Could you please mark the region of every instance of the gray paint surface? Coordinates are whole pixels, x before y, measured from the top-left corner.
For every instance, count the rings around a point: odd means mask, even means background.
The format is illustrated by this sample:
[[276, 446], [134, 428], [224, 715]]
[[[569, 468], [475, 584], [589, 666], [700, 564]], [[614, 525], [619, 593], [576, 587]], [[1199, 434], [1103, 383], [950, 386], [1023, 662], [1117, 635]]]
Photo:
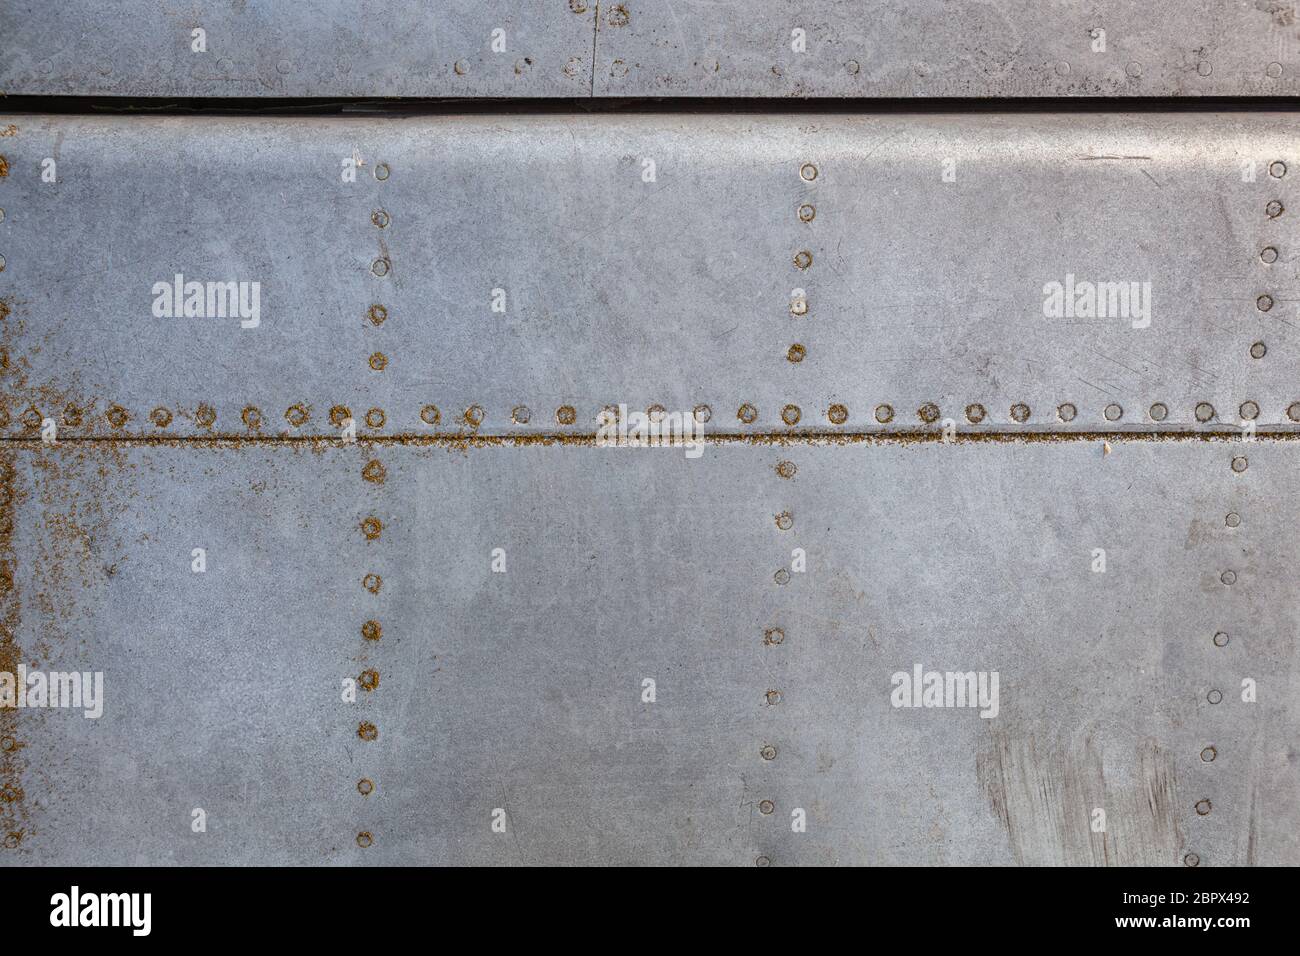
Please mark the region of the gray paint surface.
[[[1191, 96], [1294, 95], [1297, 90], [1296, 22], [1293, 5], [1262, 0], [1162, 0], [1139, 4], [1115, 0], [1085, 5], [1054, 0], [802, 0], [625, 0], [535, 0], [510, 5], [450, 0], [435, 4], [390, 0], [359, 6], [334, 0], [305, 3], [178, 3], [171, 0], [129, 0], [107, 7], [82, 0], [12, 0], [0, 8], [0, 90], [14, 94], [192, 97], [624, 97], [628, 96], [875, 97]], [[206, 30], [206, 52], [192, 51], [194, 29]], [[493, 30], [504, 31], [499, 50], [493, 48]]]

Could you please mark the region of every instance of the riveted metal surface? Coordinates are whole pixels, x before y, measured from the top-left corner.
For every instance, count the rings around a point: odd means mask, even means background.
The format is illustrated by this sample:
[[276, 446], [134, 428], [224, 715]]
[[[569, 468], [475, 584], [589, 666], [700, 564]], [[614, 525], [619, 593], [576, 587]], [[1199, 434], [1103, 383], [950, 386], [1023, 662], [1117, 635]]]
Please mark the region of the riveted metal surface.
[[82, 0], [12, 0], [0, 8], [0, 89], [8, 93], [188, 97], [464, 97], [712, 96], [787, 97], [1282, 95], [1297, 92], [1296, 24], [1293, 4], [1260, 0], [1160, 0], [1139, 4], [1113, 0], [1083, 6], [1058, 0], [893, 0], [865, 3], [860, 0], [625, 0], [535, 0], [510, 6], [451, 0], [433, 6], [400, 0], [357, 5], [328, 0], [304, 4], [246, 3], [184, 6], [158, 0], [127, 0], [109, 8]]
[[[105, 713], [97, 721], [56, 710], [20, 712], [3, 768], [26, 797], [4, 807], [6, 829], [21, 836], [2, 863], [705, 863], [1154, 864], [1294, 864], [1300, 856], [1296, 732], [1295, 502], [1300, 500], [1300, 442], [1081, 441], [1057, 443], [711, 446], [696, 460], [675, 451], [564, 447], [449, 449], [375, 444], [150, 445], [125, 442], [5, 443], [14, 562], [7, 621], [28, 666], [105, 672]], [[914, 667], [1000, 672], [1000, 712], [891, 707], [891, 675]], [[354, 705], [339, 701], [340, 680], [369, 671], [377, 684]], [[795, 546], [807, 550], [807, 570], [774, 583]], [[207, 833], [189, 832], [190, 807], [207, 811]], [[207, 573], [191, 574], [191, 548], [207, 549]], [[1245, 677], [1258, 679], [1259, 703], [1240, 701]], [[369, 540], [359, 526], [368, 515], [382, 520], [382, 534]], [[361, 479], [368, 461], [383, 463], [382, 484]], [[1093, 548], [1108, 550], [1108, 572], [1091, 569]], [[1245, 447], [1251, 467], [1236, 475], [1228, 462]], [[1089, 829], [1095, 807], [1107, 809], [1106, 832]], [[506, 573], [492, 572], [492, 548], [508, 554]], [[657, 681], [657, 701], [642, 702], [643, 679]], [[806, 811], [807, 832], [791, 832], [793, 811]], [[491, 830], [493, 810], [505, 810], [506, 833]], [[362, 635], [368, 619], [383, 625], [378, 641]], [[377, 594], [361, 586], [368, 573], [383, 577]]]
[[[374, 119], [205, 119], [9, 117], [4, 224], [7, 375], [5, 435], [29, 436], [52, 414], [68, 435], [338, 435], [342, 409], [365, 435], [590, 434], [603, 407], [709, 409], [709, 432], [959, 430], [1076, 431], [1295, 428], [1296, 272], [1296, 120], [1283, 112], [1221, 114], [786, 117], [644, 116]], [[258, 284], [256, 319], [185, 316], [178, 290], [192, 281]], [[1133, 289], [1131, 308], [1096, 297], [1101, 318], [1054, 309], [1051, 289], [1089, 283]], [[57, 156], [57, 182], [41, 179]]]

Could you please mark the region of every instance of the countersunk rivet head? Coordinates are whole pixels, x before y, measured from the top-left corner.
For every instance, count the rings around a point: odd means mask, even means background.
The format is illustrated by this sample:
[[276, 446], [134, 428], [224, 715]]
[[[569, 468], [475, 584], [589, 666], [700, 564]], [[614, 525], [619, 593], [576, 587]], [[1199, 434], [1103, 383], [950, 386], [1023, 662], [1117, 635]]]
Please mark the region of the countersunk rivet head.
[[1196, 867], [1199, 865], [1200, 859], [1198, 855], [1194, 853], [1189, 853], [1185, 855], [1184, 860], [1185, 865], [1189, 867]]
[[892, 421], [894, 416], [894, 412], [893, 407], [887, 404], [882, 404], [877, 406], [874, 412], [874, 416], [879, 424], [886, 424]]
[[833, 424], [838, 425], [842, 425], [847, 421], [848, 413], [846, 406], [839, 404], [832, 404], [827, 411], [828, 420]]
[[361, 630], [362, 637], [369, 641], [377, 641], [381, 639], [382, 635], [382, 627], [378, 621], [370, 620], [363, 623]]
[[362, 520], [360, 525], [363, 535], [368, 540], [375, 540], [381, 537], [383, 527], [382, 522], [378, 517], [372, 516], [368, 516]]
[[375, 670], [371, 669], [362, 672], [359, 676], [358, 681], [361, 687], [367, 691], [373, 691], [379, 686], [380, 680], [380, 674]]
[[799, 316], [806, 315], [808, 311], [808, 303], [806, 297], [802, 296], [797, 296], [791, 300], [790, 312], [793, 315]]
[[1057, 410], [1057, 414], [1060, 421], [1065, 422], [1073, 421], [1077, 416], [1077, 408], [1071, 403], [1062, 403]]
[[453, 65], [453, 70], [456, 75], [463, 76], [468, 72], [468, 66], [464, 60], [457, 60]]
[[1139, 78], [1142, 74], [1142, 65], [1135, 61], [1126, 64], [1126, 74], [1132, 78]]
[[1226, 570], [1221, 575], [1221, 580], [1223, 584], [1230, 586], [1236, 583], [1237, 579], [1236, 571]]
[[383, 427], [386, 422], [386, 414], [382, 409], [376, 408], [369, 409], [365, 416], [365, 421], [367, 426], [372, 429], [379, 429]]
[[[485, 418], [485, 411], [482, 407], [475, 404], [468, 407], [465, 411], [463, 417], [464, 422], [470, 426], [476, 428], [480, 426]], [[557, 419], [560, 417], [557, 411]]]
[[940, 410], [936, 404], [932, 403], [925, 403], [918, 408], [917, 414], [919, 419], [926, 424], [931, 424], [940, 418]]
[[1258, 404], [1253, 401], [1246, 401], [1239, 407], [1239, 413], [1242, 420], [1250, 421], [1258, 418], [1260, 411]]
[[1253, 359], [1262, 359], [1267, 353], [1267, 347], [1265, 343], [1261, 342], [1254, 342], [1250, 348], [1250, 354]]
[[758, 807], [760, 812], [765, 815], [769, 815], [773, 813], [775, 808], [773, 801], [765, 799], [760, 801]]
[[531, 416], [530, 410], [525, 405], [519, 405], [512, 409], [511, 415], [512, 421], [516, 424], [527, 424]]
[[775, 746], [769, 744], [763, 746], [760, 751], [761, 758], [769, 761], [775, 759], [777, 752]]
[[1268, 170], [1271, 177], [1279, 179], [1286, 175], [1287, 168], [1284, 162], [1280, 161], [1275, 161], [1269, 164]]
[[804, 223], [810, 222], [816, 217], [816, 211], [814, 206], [810, 204], [802, 204], [798, 210], [798, 218]]
[[1239, 527], [1241, 519], [1237, 513], [1231, 512], [1226, 515], [1225, 520], [1226, 527], [1234, 528]]
[[105, 415], [113, 428], [120, 428], [124, 427], [130, 417], [125, 409], [119, 405], [113, 404], [107, 411]]
[[775, 516], [775, 523], [780, 530], [789, 530], [793, 524], [793, 517], [790, 511], [783, 511]]
[[1149, 416], [1152, 421], [1162, 421], [1166, 419], [1168, 414], [1168, 407], [1163, 403], [1158, 402], [1151, 405], [1149, 412]]
[[1210, 704], [1216, 705], [1222, 702], [1223, 696], [1221, 692], [1216, 689], [1211, 689], [1207, 695], [1207, 699]]
[[1230, 639], [1228, 634], [1225, 632], [1217, 632], [1212, 639], [1215, 646], [1219, 647], [1223, 647], [1228, 644]]
[[420, 417], [423, 422], [428, 425], [437, 425], [440, 421], [440, 410], [434, 405], [430, 404], [422, 407], [420, 413]]
[[582, 61], [576, 57], [572, 57], [567, 61], [562, 69], [563, 74], [571, 77], [576, 76], [581, 69]]
[[374, 791], [374, 783], [369, 778], [361, 778], [357, 784], [357, 790], [364, 796], [368, 795]]
[[1260, 252], [1260, 259], [1267, 264], [1272, 264], [1278, 259], [1278, 250], [1272, 246], [1267, 246]]
[[369, 848], [373, 843], [373, 839], [371, 834], [367, 831], [363, 831], [357, 834], [356, 841], [358, 846], [362, 848]]
[[378, 304], [374, 304], [368, 309], [367, 316], [372, 325], [379, 326], [388, 318], [388, 311], [385, 306]]
[[768, 867], [772, 864], [768, 856], [758, 856], [755, 861], [755, 865], [758, 867]]
[[241, 418], [247, 428], [251, 430], [256, 430], [260, 428], [262, 421], [262, 413], [256, 406], [246, 406], [241, 413]]
[[1300, 402], [1294, 402], [1288, 406], [1287, 413], [1288, 417], [1293, 421], [1300, 422]]
[[1232, 459], [1231, 466], [1232, 470], [1237, 473], [1241, 473], [1248, 469], [1248, 459], [1244, 456], [1237, 456]]
[[372, 264], [372, 273], [378, 277], [384, 277], [389, 273], [390, 264], [388, 260], [381, 258], [375, 260]]
[[800, 175], [803, 180], [810, 182], [815, 180], [818, 175], [818, 169], [813, 163], [804, 163], [800, 168]]
[[775, 469], [778, 476], [784, 479], [790, 479], [797, 473], [797, 466], [792, 461], [786, 460], [782, 460], [777, 463]]
[[757, 410], [752, 404], [746, 403], [740, 406], [737, 413], [737, 417], [743, 424], [751, 424], [757, 419]]
[[390, 169], [387, 163], [378, 163], [374, 168], [374, 176], [376, 180], [383, 181], [388, 179], [390, 174]]
[[1204, 762], [1211, 762], [1215, 760], [1217, 756], [1217, 748], [1211, 745], [1211, 746], [1204, 747], [1200, 753], [1200, 759]]
[[1029, 407], [1023, 403], [1016, 403], [1011, 407], [1010, 412], [1012, 418], [1019, 423], [1024, 423], [1029, 419], [1031, 412]]
[[158, 428], [165, 428], [172, 422], [172, 413], [164, 407], [157, 407], [151, 411], [149, 418]]
[[1197, 74], [1204, 77], [1211, 75], [1212, 71], [1212, 64], [1208, 61], [1203, 60], [1197, 63]]
[[1281, 77], [1283, 73], [1283, 67], [1281, 63], [1276, 61], [1274, 61], [1267, 64], [1265, 72], [1267, 77], [1276, 79]]
[[789, 583], [790, 579], [790, 572], [783, 568], [777, 570], [774, 575], [774, 581], [779, 585], [785, 585]]
[[1106, 420], [1114, 422], [1120, 420], [1123, 414], [1122, 407], [1118, 404], [1112, 403], [1107, 405], [1104, 411], [1104, 416]]
[[809, 268], [814, 260], [811, 252], [806, 250], [801, 250], [794, 255], [793, 262], [797, 269], [804, 270]]
[[382, 577], [376, 573], [370, 572], [365, 575], [362, 582], [364, 590], [377, 595], [380, 591], [382, 587]]
[[857, 60], [848, 60], [845, 65], [847, 72], [851, 75], [855, 75], [859, 74], [860, 66]]
[[576, 411], [574, 407], [570, 405], [563, 405], [556, 409], [555, 417], [558, 424], [566, 426], [576, 423]]
[[1198, 422], [1205, 423], [1211, 421], [1215, 416], [1215, 411], [1212, 405], [1207, 402], [1199, 402], [1195, 408], [1195, 416]]
[[362, 476], [364, 480], [376, 484], [382, 484], [386, 477], [386, 470], [379, 460], [371, 460], [362, 468]]
[[653, 404], [647, 408], [646, 412], [648, 421], [652, 423], [659, 423], [663, 421], [667, 413], [666, 408], [661, 404]]
[[798, 406], [792, 404], [788, 404], [783, 407], [781, 414], [782, 419], [785, 424], [792, 427], [798, 424], [801, 418], [801, 411]]
[[383, 371], [386, 367], [388, 363], [387, 357], [381, 352], [375, 352], [370, 357], [368, 361], [369, 367], [375, 371]]
[[986, 409], [981, 404], [975, 403], [967, 406], [965, 410], [965, 415], [968, 421], [973, 424], [981, 423], [986, 417]]
[[1257, 308], [1263, 312], [1267, 312], [1271, 310], [1274, 304], [1274, 299], [1269, 295], [1265, 294], [1259, 296], [1257, 299]]
[[386, 228], [390, 223], [390, 218], [388, 213], [383, 210], [377, 210], [372, 213], [371, 219], [374, 225], [379, 228]]
[[783, 629], [778, 627], [773, 627], [764, 630], [764, 643], [768, 645], [778, 645], [783, 643], [785, 639], [785, 633]]
[[296, 428], [300, 427], [308, 421], [310, 416], [307, 406], [301, 403], [296, 403], [288, 408], [285, 413], [285, 419], [291, 426]]
[[1284, 206], [1279, 200], [1270, 200], [1266, 206], [1266, 215], [1270, 218], [1278, 218], [1284, 211]]
[[373, 741], [377, 739], [378, 735], [377, 727], [373, 723], [367, 722], [360, 722], [358, 729], [357, 734], [362, 740], [369, 741]]
[[791, 345], [787, 352], [787, 358], [790, 363], [799, 363], [806, 357], [806, 348], [802, 345], [797, 343]]
[[1211, 812], [1212, 807], [1210, 799], [1200, 799], [1195, 805], [1195, 809], [1197, 814], [1202, 816], [1207, 815]]
[[766, 703], [770, 706], [774, 706], [780, 703], [782, 698], [781, 693], [776, 690], [768, 690], [765, 695]]
[[569, 6], [572, 12], [576, 14], [582, 14], [588, 10], [586, 0], [569, 0]]
[[699, 404], [693, 410], [693, 415], [696, 421], [700, 423], [706, 423], [710, 421], [712, 412], [710, 406], [703, 404]]

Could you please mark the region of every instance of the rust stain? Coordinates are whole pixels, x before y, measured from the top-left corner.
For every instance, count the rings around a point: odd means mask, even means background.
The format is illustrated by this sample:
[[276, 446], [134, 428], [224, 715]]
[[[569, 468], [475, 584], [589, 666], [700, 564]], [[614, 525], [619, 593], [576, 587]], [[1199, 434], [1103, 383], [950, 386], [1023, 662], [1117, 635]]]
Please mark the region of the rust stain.
[[[17, 558], [13, 541], [14, 518], [18, 501], [17, 475], [13, 460], [7, 455], [0, 459], [0, 672], [15, 674], [24, 656], [17, 643], [17, 632], [21, 617], [20, 599], [16, 583]], [[24, 747], [18, 725], [18, 714], [15, 709], [1, 708], [0, 713], [0, 790], [5, 795], [0, 807], [0, 828], [6, 835], [3, 845], [11, 849], [18, 847], [28, 829], [28, 816], [22, 784], [25, 762], [21, 753]]]
[[0, 154], [0, 178], [4, 178], [8, 176], [9, 172], [9, 164], [7, 158]]

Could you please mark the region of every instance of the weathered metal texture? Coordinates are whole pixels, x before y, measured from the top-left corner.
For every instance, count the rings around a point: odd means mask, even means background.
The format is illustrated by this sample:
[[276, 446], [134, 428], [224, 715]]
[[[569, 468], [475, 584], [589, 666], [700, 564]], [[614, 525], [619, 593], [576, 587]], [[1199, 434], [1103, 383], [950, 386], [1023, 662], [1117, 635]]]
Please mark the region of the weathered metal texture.
[[[1268, 0], [1160, 0], [1139, 4], [1116, 0], [1084, 5], [1056, 0], [882, 0], [731, 0], [538, 0], [510, 5], [451, 0], [432, 5], [396, 0], [359, 6], [332, 0], [303, 4], [247, 3], [184, 5], [163, 0], [127, 0], [108, 9], [86, 0], [10, 0], [0, 8], [0, 90], [15, 94], [215, 97], [307, 97], [380, 96], [453, 97], [720, 96], [773, 97], [1278, 95], [1297, 93], [1297, 25], [1293, 4]], [[194, 52], [194, 29], [205, 30], [205, 51]]]
[[[787, 117], [643, 116], [288, 120], [10, 117], [3, 185], [4, 343], [9, 353], [4, 434], [29, 437], [50, 416], [70, 435], [338, 435], [338, 409], [348, 409], [365, 435], [590, 433], [603, 407], [707, 409], [709, 432], [789, 431], [815, 429], [852, 432], [936, 428], [1074, 431], [1294, 426], [1300, 412], [1296, 367], [1296, 119], [1288, 113], [1222, 114]], [[239, 318], [156, 318], [154, 285], [187, 280], [260, 283], [258, 327], [243, 329]], [[1149, 315], [1100, 318], [1047, 318], [1045, 287], [1071, 280], [1148, 285]], [[45, 160], [57, 161], [57, 183], [41, 181]], [[352, 156], [361, 164], [355, 183], [340, 172]], [[573, 408], [573, 425], [557, 425], [559, 408]]]
[[[455, 450], [390, 445], [308, 447], [10, 443], [22, 658], [33, 666], [106, 672], [105, 711], [98, 721], [65, 711], [21, 711], [5, 766], [27, 793], [5, 863], [261, 863], [1170, 864], [1295, 864], [1300, 858], [1295, 565], [1300, 442], [1080, 441], [1066, 443], [711, 446], [695, 461], [674, 451], [552, 447]], [[925, 668], [1000, 672], [1000, 713], [891, 707], [891, 673]], [[354, 705], [340, 701], [340, 681], [372, 669], [380, 681]], [[807, 549], [807, 571], [775, 583], [794, 546]], [[207, 548], [207, 573], [191, 574], [192, 548]], [[1242, 678], [1258, 680], [1258, 703], [1241, 702]], [[207, 833], [190, 832], [192, 807], [207, 811]], [[368, 462], [384, 464], [382, 484], [361, 478]], [[1106, 573], [1092, 571], [1093, 548], [1108, 550]], [[359, 528], [372, 515], [384, 525], [372, 541]], [[643, 679], [657, 681], [657, 701], [641, 702]], [[491, 571], [494, 547], [507, 552], [506, 573]], [[807, 811], [807, 833], [790, 830], [796, 808]], [[1089, 829], [1097, 807], [1107, 811], [1105, 834]], [[378, 641], [361, 636], [365, 620], [383, 625]], [[505, 810], [506, 833], [491, 830], [495, 808]], [[382, 575], [376, 594], [362, 586], [366, 574]]]

